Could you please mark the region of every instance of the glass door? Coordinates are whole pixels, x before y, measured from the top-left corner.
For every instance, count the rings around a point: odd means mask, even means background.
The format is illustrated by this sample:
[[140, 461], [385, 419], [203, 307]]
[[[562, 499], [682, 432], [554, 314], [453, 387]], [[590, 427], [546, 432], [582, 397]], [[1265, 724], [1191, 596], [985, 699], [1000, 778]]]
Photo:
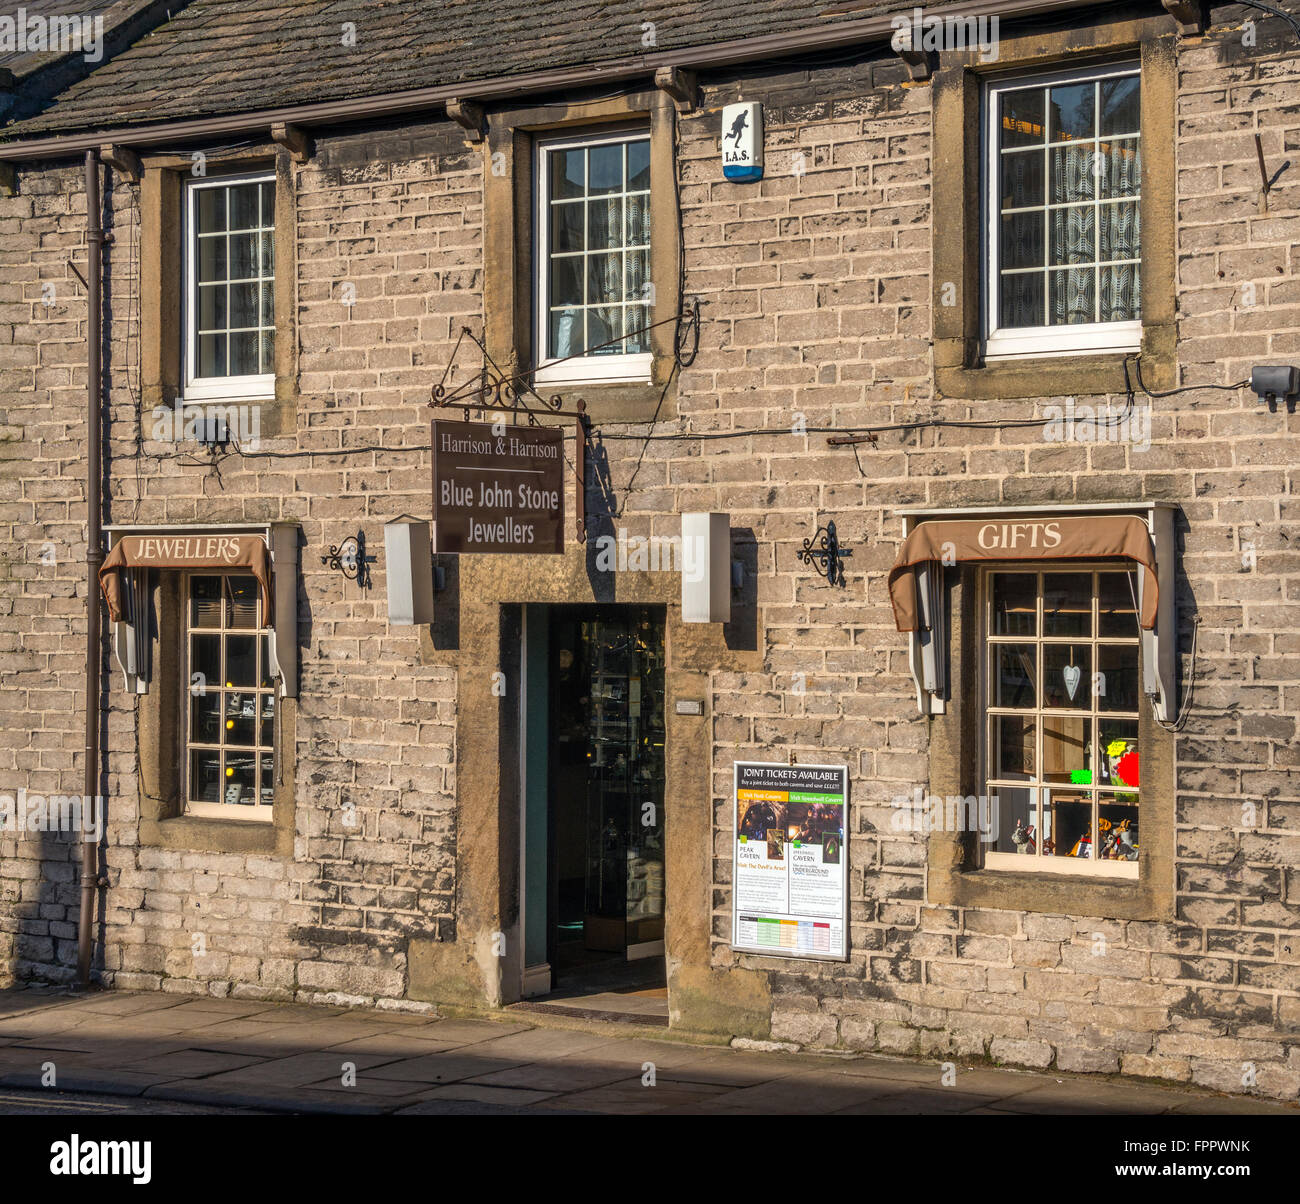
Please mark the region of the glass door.
[[[664, 619], [652, 608], [608, 607], [554, 617], [551, 634], [555, 661], [553, 712], [561, 748], [557, 762], [570, 767], [551, 779], [560, 787], [555, 796], [558, 863], [572, 867], [560, 873], [560, 941], [576, 942], [580, 930], [583, 950], [590, 954], [620, 954], [632, 959], [662, 954], [664, 926]], [[582, 859], [581, 907], [578, 912], [576, 871], [579, 839]]]

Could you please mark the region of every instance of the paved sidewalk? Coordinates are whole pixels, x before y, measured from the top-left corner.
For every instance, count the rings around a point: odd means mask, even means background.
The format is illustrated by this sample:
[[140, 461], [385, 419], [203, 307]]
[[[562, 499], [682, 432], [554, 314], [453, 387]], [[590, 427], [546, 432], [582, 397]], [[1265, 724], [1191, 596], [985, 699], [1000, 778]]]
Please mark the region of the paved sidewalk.
[[[80, 994], [25, 988], [0, 993], [0, 1087], [39, 1088], [51, 1062], [59, 1090], [211, 1105], [311, 1112], [420, 1114], [481, 1113], [750, 1114], [1187, 1114], [1300, 1113], [1299, 1106], [1158, 1084], [985, 1068], [958, 1068], [955, 1085], [943, 1086], [939, 1064], [890, 1058], [753, 1051], [664, 1040], [661, 1030], [629, 1031], [626, 1025], [525, 1022], [511, 1016], [470, 1019], [147, 993], [103, 992]], [[646, 1063], [654, 1063], [654, 1086], [643, 1085]]]

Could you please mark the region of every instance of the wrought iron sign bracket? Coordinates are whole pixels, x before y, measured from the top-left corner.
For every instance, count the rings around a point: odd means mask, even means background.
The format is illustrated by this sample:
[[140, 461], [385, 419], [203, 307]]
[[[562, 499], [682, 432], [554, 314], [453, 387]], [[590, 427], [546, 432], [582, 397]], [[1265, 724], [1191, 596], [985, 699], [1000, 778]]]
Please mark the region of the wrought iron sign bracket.
[[810, 538], [803, 541], [803, 549], [797, 554], [800, 561], [810, 566], [831, 585], [839, 585], [842, 589], [846, 584], [843, 561], [852, 555], [852, 550], [840, 546], [834, 521], [830, 520]]
[[[526, 416], [528, 425], [540, 427], [539, 416], [571, 419], [575, 421], [576, 528], [578, 541], [586, 542], [585, 500], [585, 461], [590, 428], [585, 400], [577, 398], [572, 409], [566, 409], [562, 398], [557, 393], [545, 398], [535, 390], [524, 376], [506, 374], [501, 370], [469, 327], [462, 328], [450, 360], [439, 382], [433, 386], [429, 409], [463, 408], [465, 421], [470, 422], [472, 411], [500, 413], [504, 411], [515, 417]], [[462, 343], [466, 338], [477, 346], [483, 359], [479, 371], [460, 385], [450, 389], [448, 382], [456, 366], [457, 355]], [[536, 409], [528, 404], [528, 396], [540, 405]]]
[[328, 554], [321, 556], [321, 563], [331, 569], [342, 573], [345, 578], [356, 581], [363, 590], [369, 587], [371, 583], [366, 552], [364, 533], [359, 529], [356, 535], [347, 537], [338, 545], [331, 545]]

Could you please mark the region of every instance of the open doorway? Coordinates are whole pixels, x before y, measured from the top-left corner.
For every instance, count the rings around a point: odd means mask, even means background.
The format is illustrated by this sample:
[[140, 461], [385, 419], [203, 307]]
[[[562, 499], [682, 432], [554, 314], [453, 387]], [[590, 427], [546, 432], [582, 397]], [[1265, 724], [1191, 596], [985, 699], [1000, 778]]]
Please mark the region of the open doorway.
[[[531, 839], [541, 835], [539, 777], [545, 773], [545, 955], [551, 978], [544, 1003], [596, 1012], [628, 1012], [641, 1017], [666, 1012], [664, 952], [665, 894], [664, 817], [665, 733], [665, 613], [663, 607], [555, 605], [529, 609], [527, 626], [529, 683], [526, 693], [529, 777], [527, 829]], [[534, 880], [526, 895], [526, 927], [539, 936], [534, 912], [543, 903], [535, 881], [544, 864], [535, 845], [529, 852]], [[545, 653], [536, 647], [544, 636]]]

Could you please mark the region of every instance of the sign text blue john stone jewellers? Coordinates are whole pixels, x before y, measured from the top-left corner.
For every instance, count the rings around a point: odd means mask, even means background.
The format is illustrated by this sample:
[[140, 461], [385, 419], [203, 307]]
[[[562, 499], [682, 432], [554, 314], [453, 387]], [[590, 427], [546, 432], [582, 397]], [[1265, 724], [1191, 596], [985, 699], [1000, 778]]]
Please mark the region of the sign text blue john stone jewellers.
[[564, 473], [563, 430], [553, 428], [436, 421], [432, 423], [434, 518], [434, 552], [441, 554], [502, 553], [529, 554], [562, 554], [564, 546]]

